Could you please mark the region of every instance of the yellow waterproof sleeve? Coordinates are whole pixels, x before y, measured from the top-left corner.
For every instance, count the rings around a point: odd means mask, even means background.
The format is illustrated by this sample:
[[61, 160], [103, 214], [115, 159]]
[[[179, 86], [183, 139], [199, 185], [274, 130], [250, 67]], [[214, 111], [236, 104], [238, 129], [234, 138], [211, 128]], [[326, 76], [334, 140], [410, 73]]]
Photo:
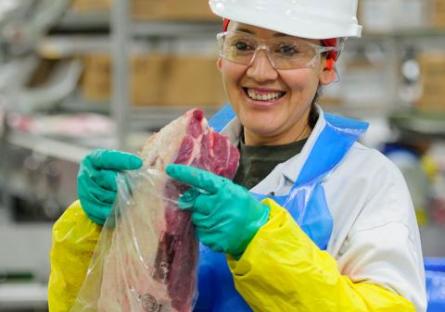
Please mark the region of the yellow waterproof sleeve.
[[51, 269], [48, 287], [48, 303], [50, 312], [69, 311], [75, 300], [85, 278], [88, 267], [101, 231], [101, 227], [90, 221], [81, 208], [79, 200], [70, 206], [54, 225], [52, 232], [52, 246], [50, 255]]
[[271, 208], [270, 219], [257, 233], [238, 262], [229, 256], [228, 263], [233, 276], [236, 289], [243, 297], [254, 311], [343, 311], [415, 311], [413, 304], [403, 297], [381, 286], [367, 282], [354, 283], [349, 277], [340, 274], [335, 259], [328, 253], [319, 249], [295, 222], [290, 214], [283, 208], [270, 199], [262, 201]]

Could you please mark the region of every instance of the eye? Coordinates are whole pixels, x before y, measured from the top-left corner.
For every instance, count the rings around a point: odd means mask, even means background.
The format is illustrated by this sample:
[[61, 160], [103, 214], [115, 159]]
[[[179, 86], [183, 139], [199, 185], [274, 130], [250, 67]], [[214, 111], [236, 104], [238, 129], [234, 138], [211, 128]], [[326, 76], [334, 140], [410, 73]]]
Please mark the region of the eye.
[[277, 51], [278, 50], [277, 52], [284, 56], [290, 57], [295, 56], [295, 55], [300, 53], [300, 52], [295, 45], [287, 44], [282, 44], [278, 47]]
[[235, 42], [231, 45], [239, 51], [248, 51], [253, 49], [253, 47], [246, 41], [240, 40], [236, 40], [238, 41], [233, 41]]

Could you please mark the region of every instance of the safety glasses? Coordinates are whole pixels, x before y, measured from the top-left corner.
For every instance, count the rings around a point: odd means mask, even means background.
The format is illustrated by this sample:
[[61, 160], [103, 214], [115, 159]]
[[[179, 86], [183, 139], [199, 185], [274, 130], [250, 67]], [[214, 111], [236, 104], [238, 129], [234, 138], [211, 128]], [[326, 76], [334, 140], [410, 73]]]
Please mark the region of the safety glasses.
[[280, 70], [307, 68], [313, 67], [320, 59], [320, 55], [332, 51], [336, 51], [337, 47], [326, 47], [313, 44], [305, 40], [293, 37], [285, 36], [276, 37], [265, 40], [259, 39], [254, 35], [245, 32], [237, 31], [229, 31], [217, 34], [217, 38], [219, 47], [219, 55], [226, 60], [239, 64], [250, 65], [253, 61], [256, 55], [259, 50], [264, 50], [269, 60], [274, 68]]

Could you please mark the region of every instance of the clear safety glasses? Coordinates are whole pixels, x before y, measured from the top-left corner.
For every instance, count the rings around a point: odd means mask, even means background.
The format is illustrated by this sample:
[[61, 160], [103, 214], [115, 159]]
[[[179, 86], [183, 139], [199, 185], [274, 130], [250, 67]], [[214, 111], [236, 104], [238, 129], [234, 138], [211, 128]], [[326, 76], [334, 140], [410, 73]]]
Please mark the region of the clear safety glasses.
[[264, 50], [274, 68], [280, 70], [295, 69], [313, 67], [320, 58], [320, 54], [338, 50], [334, 47], [328, 47], [316, 45], [302, 39], [286, 36], [275, 37], [270, 39], [265, 40], [259, 39], [254, 35], [245, 32], [235, 31], [229, 31], [217, 34], [217, 38], [219, 47], [219, 55], [223, 58], [227, 60], [238, 64], [249, 65], [253, 62], [256, 54], [260, 50]]

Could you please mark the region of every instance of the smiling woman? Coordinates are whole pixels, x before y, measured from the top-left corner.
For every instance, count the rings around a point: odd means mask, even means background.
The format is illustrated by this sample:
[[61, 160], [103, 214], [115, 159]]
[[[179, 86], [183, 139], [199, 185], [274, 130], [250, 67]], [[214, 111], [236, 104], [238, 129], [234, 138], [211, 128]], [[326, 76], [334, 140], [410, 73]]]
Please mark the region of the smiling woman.
[[326, 57], [321, 57], [321, 53], [335, 49], [316, 45], [316, 40], [311, 41], [300, 38], [284, 35], [278, 32], [236, 22], [230, 22], [228, 32], [219, 35], [220, 45], [220, 58], [218, 62], [218, 67], [222, 73], [225, 89], [236, 113], [244, 127], [244, 138], [247, 145], [282, 145], [306, 138], [310, 134], [309, 116], [316, 93], [321, 85], [326, 85], [335, 80], [335, 72], [333, 68], [326, 68]]
[[[367, 130], [367, 123], [326, 113], [316, 104], [320, 88], [336, 80], [335, 63], [340, 54], [343, 41], [348, 37], [360, 37], [361, 29], [356, 18], [357, 0], [209, 0], [213, 13], [224, 19], [224, 31], [217, 35], [220, 56], [217, 63], [230, 104], [214, 115], [208, 123], [238, 147], [241, 157], [234, 181], [191, 166], [168, 165], [166, 174], [191, 188], [179, 199], [179, 207], [190, 212], [195, 232], [201, 243], [198, 273], [199, 295], [193, 310], [201, 311], [426, 311], [425, 283], [419, 233], [409, 193], [400, 171], [380, 153], [359, 143], [360, 136]], [[77, 211], [76, 227], [85, 226], [92, 211], [101, 210], [103, 218], [94, 222], [101, 224], [111, 209], [116, 193], [116, 183], [112, 180], [106, 185], [90, 181], [91, 190], [79, 189], [79, 194], [94, 194], [93, 198], [82, 198], [67, 211]], [[71, 255], [91, 250], [98, 236], [94, 231], [86, 242], [71, 239], [54, 246], [54, 255], [65, 247]], [[49, 294], [59, 291], [69, 302], [78, 289], [70, 281], [72, 277], [68, 271], [62, 288], [50, 284]], [[79, 173], [85, 179], [98, 180], [101, 175], [112, 174], [99, 165]], [[126, 163], [128, 155], [117, 154], [116, 163]], [[80, 270], [89, 264], [83, 258], [77, 262]], [[60, 237], [65, 233], [58, 229]]]

